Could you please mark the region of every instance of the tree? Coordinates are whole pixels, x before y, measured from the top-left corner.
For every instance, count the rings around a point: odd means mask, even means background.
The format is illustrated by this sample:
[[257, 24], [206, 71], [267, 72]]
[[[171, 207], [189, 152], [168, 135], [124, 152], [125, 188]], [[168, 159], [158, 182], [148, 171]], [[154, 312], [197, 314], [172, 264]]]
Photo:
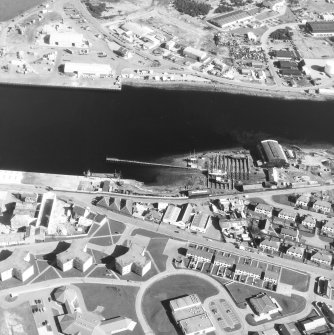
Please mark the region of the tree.
[[212, 7], [208, 4], [201, 2], [197, 2], [193, 0], [175, 0], [174, 3], [175, 7], [178, 11], [189, 15], [194, 17], [196, 16], [203, 15], [207, 15], [211, 8]]

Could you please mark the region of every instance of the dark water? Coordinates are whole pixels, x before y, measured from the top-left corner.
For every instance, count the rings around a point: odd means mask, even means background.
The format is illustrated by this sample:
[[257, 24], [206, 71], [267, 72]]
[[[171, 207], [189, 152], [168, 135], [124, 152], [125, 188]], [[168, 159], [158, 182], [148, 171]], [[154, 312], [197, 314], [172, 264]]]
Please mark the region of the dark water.
[[88, 168], [94, 171], [106, 172], [121, 169], [124, 177], [139, 179], [154, 183], [162, 170], [125, 166], [116, 166], [105, 162], [106, 155], [121, 158], [156, 161], [162, 157], [195, 151], [218, 149], [250, 144], [267, 137], [305, 144], [325, 143], [334, 144], [334, 102], [325, 102], [288, 101], [214, 93], [156, 90], [152, 89], [126, 88], [118, 92], [26, 87], [0, 86], [0, 169], [8, 169], [59, 173], [80, 174]]

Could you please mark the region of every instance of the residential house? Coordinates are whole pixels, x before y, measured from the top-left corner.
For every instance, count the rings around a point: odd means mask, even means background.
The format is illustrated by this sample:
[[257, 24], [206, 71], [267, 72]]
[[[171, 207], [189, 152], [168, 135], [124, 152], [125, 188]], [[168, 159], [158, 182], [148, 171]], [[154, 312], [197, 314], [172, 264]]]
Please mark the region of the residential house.
[[307, 216], [306, 216], [302, 222], [302, 225], [307, 228], [313, 230], [316, 226], [316, 219], [313, 217], [309, 215]]
[[310, 196], [308, 195], [302, 195], [297, 199], [296, 204], [296, 206], [304, 207], [308, 207], [308, 206], [310, 202]]
[[278, 215], [279, 218], [293, 222], [295, 222], [298, 215], [296, 211], [284, 209], [280, 211]]
[[322, 232], [326, 234], [327, 235], [334, 235], [334, 221], [332, 220], [328, 221], [327, 221], [325, 225], [321, 228]]
[[325, 213], [329, 213], [331, 210], [331, 203], [327, 201], [321, 200], [317, 200], [313, 205], [313, 207], [312, 207], [315, 211]]
[[255, 212], [261, 214], [265, 215], [269, 217], [273, 216], [272, 215], [273, 207], [269, 205], [261, 203], [255, 207]]
[[287, 250], [286, 254], [293, 257], [301, 259], [303, 259], [305, 250], [305, 248], [300, 247], [296, 246], [292, 246]]
[[297, 241], [299, 240], [299, 230], [296, 230], [288, 228], [282, 228], [281, 231], [281, 236], [284, 238], [286, 238]]
[[206, 262], [211, 263], [213, 255], [214, 254], [208, 251], [202, 250], [201, 250], [193, 248], [189, 248], [187, 251], [186, 256], [189, 257], [193, 258], [195, 261]]
[[270, 282], [274, 284], [277, 284], [278, 282], [279, 276], [279, 272], [272, 271], [270, 270], [266, 270], [264, 276], [264, 281], [266, 281]]
[[311, 261], [312, 261], [319, 264], [323, 264], [329, 266], [331, 265], [333, 257], [331, 254], [327, 253], [323, 253], [319, 251], [311, 257]]
[[280, 242], [278, 241], [264, 239], [260, 244], [260, 248], [264, 251], [268, 250], [278, 252], [280, 247]]
[[244, 264], [237, 264], [236, 267], [235, 271], [235, 275], [244, 275], [259, 279], [261, 278], [262, 273], [262, 269], [250, 265]]
[[232, 268], [233, 267], [235, 263], [235, 259], [234, 258], [221, 255], [216, 255], [214, 261], [214, 265], [221, 266], [228, 268]]

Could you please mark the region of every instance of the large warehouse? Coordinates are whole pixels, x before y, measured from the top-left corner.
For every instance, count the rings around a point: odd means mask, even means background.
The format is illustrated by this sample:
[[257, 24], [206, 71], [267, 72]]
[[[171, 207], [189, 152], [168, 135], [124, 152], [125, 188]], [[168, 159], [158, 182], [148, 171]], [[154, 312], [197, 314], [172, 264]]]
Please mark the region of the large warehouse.
[[317, 21], [313, 22], [307, 22], [306, 25], [306, 30], [316, 37], [321, 37], [334, 36], [334, 21]]
[[93, 76], [100, 77], [112, 75], [112, 69], [110, 65], [108, 64], [86, 63], [76, 63], [68, 62], [64, 64], [64, 73], [70, 75], [77, 75], [78, 77], [85, 76]]
[[259, 148], [260, 153], [262, 157], [263, 162], [270, 166], [280, 167], [284, 166], [288, 164], [288, 161], [284, 151], [282, 147], [277, 141], [273, 140], [263, 140], [265, 141], [261, 141], [261, 144]]

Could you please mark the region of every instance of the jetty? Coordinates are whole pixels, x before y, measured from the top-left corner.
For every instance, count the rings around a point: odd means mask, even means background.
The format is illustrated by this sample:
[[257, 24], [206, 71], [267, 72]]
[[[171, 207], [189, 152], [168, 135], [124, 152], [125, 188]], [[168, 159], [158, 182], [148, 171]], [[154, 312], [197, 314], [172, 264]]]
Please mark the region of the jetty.
[[123, 164], [138, 165], [145, 166], [155, 167], [172, 168], [177, 169], [194, 170], [198, 170], [195, 168], [184, 166], [174, 165], [161, 163], [149, 162], [133, 160], [120, 159], [112, 157], [107, 157], [105, 161], [114, 163]]

